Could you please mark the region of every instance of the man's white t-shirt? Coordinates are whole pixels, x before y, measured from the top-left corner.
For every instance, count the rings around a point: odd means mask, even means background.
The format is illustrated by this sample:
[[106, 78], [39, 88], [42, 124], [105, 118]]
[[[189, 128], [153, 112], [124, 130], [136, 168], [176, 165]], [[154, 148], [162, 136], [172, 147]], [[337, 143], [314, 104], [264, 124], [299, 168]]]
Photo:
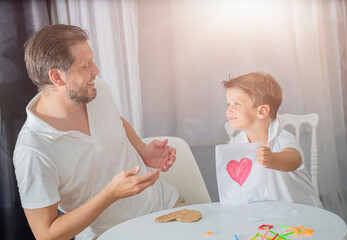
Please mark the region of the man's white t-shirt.
[[[268, 200], [273, 200], [298, 203], [319, 207], [323, 207], [312, 185], [310, 177], [305, 167], [304, 160], [303, 160], [296, 170], [291, 172], [284, 172], [271, 169], [265, 168], [265, 172], [267, 177], [267, 188]], [[302, 159], [304, 158], [303, 152], [294, 135], [285, 130], [280, 128], [279, 121], [280, 120], [276, 119], [270, 123], [268, 130], [268, 147], [274, 152], [280, 152], [286, 148], [294, 148], [300, 152]], [[241, 131], [240, 133], [230, 140], [230, 143], [249, 143], [248, 137], [244, 131]], [[258, 184], [264, 184], [263, 182]]]
[[[140, 164], [140, 175], [153, 171], [146, 166], [137, 152], [128, 139], [120, 117], [119, 111], [105, 82], [98, 78], [95, 82], [97, 91], [97, 98], [87, 104], [87, 108], [90, 132], [91, 137], [78, 131], [60, 131], [54, 128], [36, 116], [33, 112], [40, 97], [40, 93], [35, 96], [27, 106], [27, 119], [18, 137], [14, 153], [14, 164], [22, 205], [25, 209], [34, 209], [46, 207], [58, 202], [59, 209], [64, 212], [69, 212], [82, 205], [93, 197], [109, 184], [114, 176], [124, 170], [133, 168]], [[127, 220], [138, 216], [173, 207], [178, 198], [178, 193], [175, 188], [158, 179], [155, 184], [137, 195], [119, 200], [110, 206], [84, 231], [75, 238], [78, 239], [92, 239], [113, 226]]]

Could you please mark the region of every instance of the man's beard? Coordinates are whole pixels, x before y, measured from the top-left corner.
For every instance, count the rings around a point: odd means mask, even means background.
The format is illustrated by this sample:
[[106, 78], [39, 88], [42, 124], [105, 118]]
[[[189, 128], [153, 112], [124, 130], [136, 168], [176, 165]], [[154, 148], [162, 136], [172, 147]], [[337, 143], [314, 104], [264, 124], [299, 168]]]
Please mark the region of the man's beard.
[[69, 98], [79, 104], [89, 103], [90, 102], [96, 98], [97, 92], [95, 88], [93, 90], [93, 94], [90, 96], [89, 96], [86, 94], [82, 94], [83, 90], [87, 90], [85, 89], [80, 88], [82, 87], [75, 86], [75, 88], [66, 87], [68, 96]]
[[79, 95], [78, 91], [71, 90], [68, 90], [68, 97], [72, 100], [79, 104], [88, 103], [95, 99], [97, 94], [97, 92], [95, 88], [93, 90], [94, 94], [91, 96]]

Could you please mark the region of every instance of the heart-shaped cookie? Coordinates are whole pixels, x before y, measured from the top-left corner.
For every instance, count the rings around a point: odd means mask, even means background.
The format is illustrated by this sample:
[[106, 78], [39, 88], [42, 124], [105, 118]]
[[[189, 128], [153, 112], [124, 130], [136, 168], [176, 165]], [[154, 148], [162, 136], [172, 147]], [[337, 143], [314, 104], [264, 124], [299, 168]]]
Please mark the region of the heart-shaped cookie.
[[231, 178], [235, 181], [242, 187], [243, 184], [247, 179], [251, 171], [252, 167], [252, 160], [251, 160], [247, 158], [244, 158], [239, 162], [235, 160], [231, 160], [227, 165], [226, 169]]
[[195, 210], [182, 209], [182, 210], [171, 212], [171, 213], [160, 216], [155, 219], [156, 222], [168, 222], [172, 221], [189, 222], [187, 223], [195, 222], [201, 219], [202, 216], [200, 212]]

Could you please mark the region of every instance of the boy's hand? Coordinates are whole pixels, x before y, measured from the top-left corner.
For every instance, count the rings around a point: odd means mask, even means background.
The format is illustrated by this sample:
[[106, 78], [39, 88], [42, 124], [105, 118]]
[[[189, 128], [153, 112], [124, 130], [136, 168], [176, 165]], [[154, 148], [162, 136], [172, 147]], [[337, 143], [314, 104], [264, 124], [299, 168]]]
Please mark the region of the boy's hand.
[[263, 167], [268, 168], [270, 167], [273, 159], [272, 152], [270, 148], [265, 146], [262, 146], [257, 149], [256, 155], [258, 159], [258, 163], [263, 166]]

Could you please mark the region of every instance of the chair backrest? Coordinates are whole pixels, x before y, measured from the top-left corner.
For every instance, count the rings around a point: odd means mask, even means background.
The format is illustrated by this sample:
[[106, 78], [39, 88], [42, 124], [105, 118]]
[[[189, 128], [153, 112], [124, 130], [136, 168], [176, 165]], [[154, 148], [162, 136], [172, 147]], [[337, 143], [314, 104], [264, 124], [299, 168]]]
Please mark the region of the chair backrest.
[[154, 139], [162, 141], [163, 140], [168, 139], [168, 145], [176, 149], [176, 160], [173, 166], [166, 172], [160, 172], [160, 179], [170, 184], [175, 187], [181, 196], [185, 198], [185, 202], [187, 205], [205, 203], [210, 203], [211, 199], [202, 176], [199, 168], [197, 164], [189, 146], [186, 141], [180, 138], [176, 137], [164, 136], [159, 137], [154, 137], [141, 139], [144, 143], [148, 144]]
[[319, 197], [318, 180], [318, 153], [317, 138], [316, 129], [318, 124], [319, 118], [318, 114], [314, 113], [310, 113], [312, 114], [300, 115], [286, 114], [278, 115], [279, 120], [281, 128], [283, 128], [288, 125], [294, 126], [295, 130], [295, 136], [298, 142], [300, 142], [300, 134], [301, 124], [308, 123], [312, 128], [311, 144], [310, 151], [310, 169], [311, 179], [313, 186], [316, 192]]
[[[316, 129], [318, 124], [319, 116], [315, 113], [310, 113], [312, 114], [301, 115], [287, 114], [277, 115], [280, 123], [280, 127], [283, 128], [288, 125], [292, 125], [295, 129], [295, 136], [298, 142], [300, 142], [300, 130], [302, 124], [307, 123], [312, 127], [311, 145], [310, 150], [310, 169], [311, 179], [314, 189], [319, 197], [318, 182], [318, 159], [317, 138]], [[230, 139], [232, 139], [236, 130], [231, 128], [229, 122], [226, 122], [224, 127]]]

